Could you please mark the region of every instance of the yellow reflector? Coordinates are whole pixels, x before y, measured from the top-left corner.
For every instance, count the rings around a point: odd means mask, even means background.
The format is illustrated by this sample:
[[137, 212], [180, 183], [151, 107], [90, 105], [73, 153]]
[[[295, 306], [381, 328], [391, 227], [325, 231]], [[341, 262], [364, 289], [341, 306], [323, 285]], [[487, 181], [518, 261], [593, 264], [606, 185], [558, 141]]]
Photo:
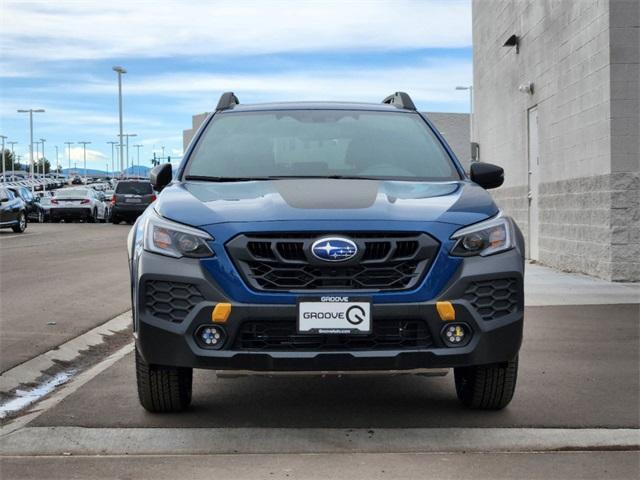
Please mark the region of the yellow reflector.
[[212, 321], [215, 323], [222, 323], [226, 322], [231, 312], [231, 303], [218, 303], [215, 307], [212, 313]]
[[445, 301], [440, 301], [436, 303], [436, 307], [439, 315], [442, 321], [450, 321], [455, 320], [455, 311], [454, 307], [451, 302]]

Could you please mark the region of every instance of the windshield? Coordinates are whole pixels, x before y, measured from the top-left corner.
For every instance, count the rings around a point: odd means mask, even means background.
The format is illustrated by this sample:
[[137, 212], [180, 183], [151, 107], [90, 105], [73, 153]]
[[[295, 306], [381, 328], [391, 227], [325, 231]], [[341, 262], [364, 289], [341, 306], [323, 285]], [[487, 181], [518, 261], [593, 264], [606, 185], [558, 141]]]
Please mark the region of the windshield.
[[75, 198], [86, 197], [88, 194], [86, 189], [70, 189], [68, 190], [60, 190], [56, 193], [56, 197], [59, 198]]
[[428, 126], [419, 115], [402, 112], [375, 112], [351, 110], [291, 110], [285, 111], [227, 113], [215, 116], [197, 145], [186, 168], [186, 178], [213, 177], [217, 179], [232, 178], [286, 177], [336, 177], [408, 180], [456, 180], [460, 177], [449, 156]]
[[152, 188], [150, 182], [118, 182], [115, 192], [118, 194], [126, 194], [143, 195], [147, 195], [152, 194]]

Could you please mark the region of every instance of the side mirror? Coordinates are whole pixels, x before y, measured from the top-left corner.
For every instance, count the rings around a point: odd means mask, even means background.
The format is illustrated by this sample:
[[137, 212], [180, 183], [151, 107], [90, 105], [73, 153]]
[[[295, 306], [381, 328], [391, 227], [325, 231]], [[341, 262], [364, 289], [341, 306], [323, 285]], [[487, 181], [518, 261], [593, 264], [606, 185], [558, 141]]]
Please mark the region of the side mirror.
[[503, 168], [492, 164], [479, 162], [471, 163], [470, 172], [470, 176], [471, 180], [486, 189], [491, 189], [499, 187], [504, 183], [504, 172]]
[[172, 181], [173, 174], [172, 171], [172, 167], [170, 163], [165, 163], [155, 167], [151, 170], [149, 175], [151, 183], [154, 189], [159, 192]]

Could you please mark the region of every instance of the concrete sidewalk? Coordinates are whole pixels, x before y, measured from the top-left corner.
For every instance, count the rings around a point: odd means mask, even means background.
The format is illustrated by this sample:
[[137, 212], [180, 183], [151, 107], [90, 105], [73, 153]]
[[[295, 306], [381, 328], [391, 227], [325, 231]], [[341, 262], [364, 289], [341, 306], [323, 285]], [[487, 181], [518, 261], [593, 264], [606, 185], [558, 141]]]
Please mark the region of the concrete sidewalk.
[[640, 304], [640, 283], [623, 283], [611, 282], [579, 274], [562, 272], [554, 269], [536, 264], [527, 263], [525, 270], [525, 305], [530, 306], [578, 305]]

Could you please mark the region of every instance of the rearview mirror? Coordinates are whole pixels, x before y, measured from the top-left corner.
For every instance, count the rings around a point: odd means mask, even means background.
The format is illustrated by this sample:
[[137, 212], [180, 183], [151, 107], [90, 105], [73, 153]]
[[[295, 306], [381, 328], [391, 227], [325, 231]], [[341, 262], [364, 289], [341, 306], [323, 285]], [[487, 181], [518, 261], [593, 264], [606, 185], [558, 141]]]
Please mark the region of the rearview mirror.
[[172, 166], [170, 163], [166, 163], [157, 166], [152, 169], [149, 174], [151, 183], [154, 189], [159, 192], [172, 181]]
[[504, 171], [502, 167], [488, 163], [475, 162], [471, 164], [470, 171], [470, 176], [471, 180], [486, 189], [491, 189], [499, 187], [504, 183]]

